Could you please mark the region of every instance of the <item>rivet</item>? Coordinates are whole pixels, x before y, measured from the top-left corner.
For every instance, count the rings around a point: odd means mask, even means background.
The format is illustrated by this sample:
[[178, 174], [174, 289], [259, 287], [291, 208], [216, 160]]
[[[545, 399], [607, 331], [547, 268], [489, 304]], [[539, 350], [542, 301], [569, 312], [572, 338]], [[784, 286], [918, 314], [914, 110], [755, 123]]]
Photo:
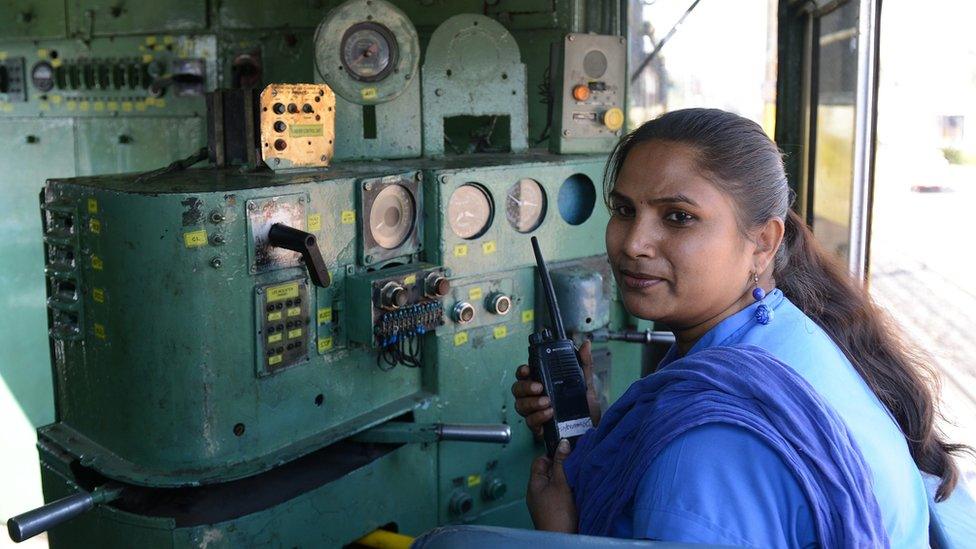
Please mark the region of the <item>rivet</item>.
[[444, 95], [444, 90], [440, 88], [436, 88], [438, 89], [435, 89], [435, 95], [439, 97]]

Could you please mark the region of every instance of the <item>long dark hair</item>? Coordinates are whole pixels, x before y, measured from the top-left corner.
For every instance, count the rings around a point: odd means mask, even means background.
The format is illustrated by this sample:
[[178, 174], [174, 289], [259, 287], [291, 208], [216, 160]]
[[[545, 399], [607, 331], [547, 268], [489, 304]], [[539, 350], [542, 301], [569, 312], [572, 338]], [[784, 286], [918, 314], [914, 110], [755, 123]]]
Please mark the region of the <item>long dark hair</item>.
[[919, 469], [942, 478], [936, 496], [937, 502], [947, 498], [957, 483], [958, 471], [950, 455], [968, 449], [965, 445], [949, 443], [935, 425], [938, 416], [934, 396], [938, 390], [938, 377], [922, 353], [904, 337], [885, 312], [873, 303], [864, 286], [849, 275], [845, 267], [819, 245], [804, 222], [790, 207], [792, 194], [787, 183], [782, 154], [776, 145], [755, 122], [722, 110], [696, 108], [670, 112], [644, 124], [621, 140], [612, 152], [605, 174], [605, 196], [609, 193], [628, 154], [637, 144], [657, 140], [690, 145], [697, 153], [697, 166], [716, 186], [731, 196], [737, 205], [739, 225], [744, 229], [758, 226], [773, 218], [783, 219], [785, 224], [784, 240], [775, 256], [773, 274], [776, 284], [793, 303], [825, 330], [844, 353], [874, 393], [892, 414], [906, 439], [912, 456]]

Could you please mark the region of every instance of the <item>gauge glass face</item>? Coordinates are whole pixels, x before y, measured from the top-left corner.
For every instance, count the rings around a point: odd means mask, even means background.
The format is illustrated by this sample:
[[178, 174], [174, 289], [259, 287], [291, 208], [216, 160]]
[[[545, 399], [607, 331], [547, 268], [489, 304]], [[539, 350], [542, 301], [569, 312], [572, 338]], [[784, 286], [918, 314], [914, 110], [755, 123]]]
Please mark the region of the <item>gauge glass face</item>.
[[392, 70], [397, 55], [395, 37], [384, 27], [376, 23], [360, 23], [350, 28], [343, 38], [341, 45], [342, 62], [349, 74], [357, 80], [369, 82], [381, 80]]
[[450, 227], [455, 234], [461, 238], [470, 239], [478, 237], [486, 231], [491, 222], [493, 208], [490, 196], [481, 186], [473, 183], [469, 183], [459, 187], [454, 191], [449, 200], [447, 212]]
[[377, 194], [370, 210], [368, 219], [370, 235], [377, 244], [386, 249], [395, 249], [405, 242], [413, 230], [415, 217], [415, 206], [413, 197], [407, 188], [401, 185], [388, 185]]
[[547, 205], [545, 192], [537, 181], [529, 178], [520, 180], [510, 187], [506, 196], [506, 215], [511, 226], [520, 232], [527, 233], [536, 229], [543, 220]]

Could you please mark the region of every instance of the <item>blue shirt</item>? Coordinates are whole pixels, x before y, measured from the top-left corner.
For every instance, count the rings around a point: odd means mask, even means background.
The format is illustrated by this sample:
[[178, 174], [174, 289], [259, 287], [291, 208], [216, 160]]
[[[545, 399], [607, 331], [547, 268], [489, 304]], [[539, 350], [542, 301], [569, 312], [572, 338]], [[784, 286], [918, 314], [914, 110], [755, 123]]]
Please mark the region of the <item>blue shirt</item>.
[[[714, 424], [695, 428], [676, 439], [656, 458], [638, 488], [633, 504], [616, 523], [614, 536], [759, 547], [804, 547], [817, 545], [812, 516], [799, 484], [779, 457], [756, 436], [734, 426]], [[890, 415], [830, 337], [778, 290], [771, 291], [765, 301], [774, 312], [773, 321], [763, 326], [754, 319], [756, 304], [720, 322], [695, 344], [689, 354], [714, 346], [754, 345], [764, 349], [796, 371], [828, 402], [846, 423], [871, 473], [875, 494], [892, 547], [924, 547], [928, 545], [928, 513], [927, 498], [920, 473], [911, 458], [905, 438]], [[662, 367], [680, 357], [677, 348], [673, 346], [662, 362]]]

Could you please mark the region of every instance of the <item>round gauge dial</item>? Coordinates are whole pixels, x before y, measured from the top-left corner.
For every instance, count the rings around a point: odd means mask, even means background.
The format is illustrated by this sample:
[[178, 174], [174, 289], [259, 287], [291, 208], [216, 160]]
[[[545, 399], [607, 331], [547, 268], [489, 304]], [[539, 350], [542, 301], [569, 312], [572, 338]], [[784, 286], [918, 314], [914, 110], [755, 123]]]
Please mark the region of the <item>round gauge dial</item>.
[[370, 235], [379, 246], [388, 249], [395, 249], [404, 243], [411, 234], [414, 226], [415, 214], [415, 206], [412, 194], [404, 186], [396, 184], [385, 187], [375, 196], [368, 218]]
[[542, 221], [546, 212], [547, 202], [545, 192], [538, 182], [528, 177], [520, 180], [510, 187], [506, 196], [506, 212], [507, 218], [512, 227], [518, 231], [524, 233], [530, 232], [537, 228]]
[[33, 85], [40, 91], [47, 92], [54, 88], [54, 69], [52, 65], [45, 60], [34, 65], [31, 71], [31, 78]]
[[375, 82], [383, 79], [393, 70], [396, 64], [398, 55], [397, 42], [394, 36], [385, 26], [372, 22], [363, 22], [350, 27], [343, 36], [340, 46], [341, 52], [341, 60], [344, 68], [353, 79], [364, 82]]
[[457, 188], [450, 197], [447, 210], [448, 222], [453, 232], [461, 238], [472, 239], [482, 235], [488, 228], [491, 222], [493, 214], [493, 208], [491, 198], [487, 191], [478, 184], [468, 183]]

